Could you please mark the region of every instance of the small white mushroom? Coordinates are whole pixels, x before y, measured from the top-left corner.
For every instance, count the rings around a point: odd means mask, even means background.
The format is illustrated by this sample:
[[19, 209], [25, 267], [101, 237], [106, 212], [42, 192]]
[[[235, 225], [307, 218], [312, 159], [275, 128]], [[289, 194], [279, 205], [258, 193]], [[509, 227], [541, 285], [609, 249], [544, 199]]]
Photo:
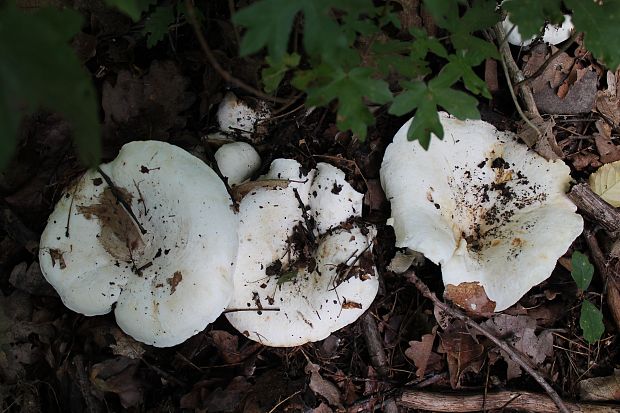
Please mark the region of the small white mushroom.
[[232, 187], [239, 184], [249, 179], [261, 167], [261, 160], [259, 154], [250, 144], [243, 142], [233, 142], [222, 146], [216, 151], [214, 156], [219, 169], [223, 176], [228, 177], [228, 182]]
[[[99, 167], [114, 185], [109, 187], [106, 177], [95, 171], [89, 171], [66, 191], [56, 206], [41, 237], [39, 259], [43, 274], [56, 290], [66, 306], [75, 311], [89, 316], [109, 313], [113, 307], [119, 327], [137, 340], [160, 347], [176, 345], [202, 330], [219, 316], [230, 300], [233, 289], [232, 276], [237, 249], [237, 220], [231, 209], [232, 203], [222, 182], [212, 170], [197, 158], [179, 148], [163, 142], [148, 141], [130, 143], [124, 146], [115, 160]], [[125, 201], [136, 218], [119, 201], [119, 197]]]
[[549, 277], [557, 261], [583, 229], [583, 220], [565, 194], [570, 181], [570, 169], [562, 161], [548, 161], [518, 142], [514, 133], [497, 131], [492, 125], [482, 121], [460, 121], [442, 112], [440, 116], [445, 136], [442, 141], [434, 137], [427, 152], [416, 142], [408, 142], [406, 136], [411, 120], [400, 129], [386, 150], [381, 169], [381, 181], [392, 208], [391, 222], [395, 230], [397, 247], [407, 247], [422, 253], [430, 260], [441, 265], [447, 297], [460, 305], [476, 312], [501, 311], [516, 303], [529, 289]]
[[371, 247], [375, 229], [352, 225], [340, 226], [344, 221], [361, 214], [362, 203], [361, 194], [355, 192], [344, 179], [344, 174], [331, 165], [319, 164], [316, 169], [304, 174], [296, 161], [279, 159], [272, 163], [269, 173], [262, 178], [288, 180], [288, 184], [275, 188], [258, 187], [243, 198], [240, 205], [239, 250], [235, 279], [235, 294], [226, 316], [234, 327], [251, 339], [270, 346], [287, 347], [324, 339], [331, 333], [355, 321], [371, 304], [378, 290], [378, 282], [372, 262]]
[[[556, 45], [565, 41], [570, 37], [574, 27], [570, 15], [564, 15], [564, 20], [562, 24], [558, 26], [558, 25], [547, 24], [544, 29], [542, 40], [544, 42], [552, 45]], [[508, 35], [507, 41], [511, 44], [517, 46], [521, 46], [525, 47], [541, 36], [534, 35], [528, 39], [523, 39], [516, 25], [512, 30], [513, 24], [507, 16], [502, 23], [503, 28]]]
[[217, 121], [220, 131], [225, 135], [241, 136], [246, 139], [252, 139], [258, 123], [266, 119], [270, 116], [270, 110], [265, 102], [259, 102], [256, 108], [252, 108], [246, 103], [231, 92], [228, 92], [218, 107], [217, 116]]

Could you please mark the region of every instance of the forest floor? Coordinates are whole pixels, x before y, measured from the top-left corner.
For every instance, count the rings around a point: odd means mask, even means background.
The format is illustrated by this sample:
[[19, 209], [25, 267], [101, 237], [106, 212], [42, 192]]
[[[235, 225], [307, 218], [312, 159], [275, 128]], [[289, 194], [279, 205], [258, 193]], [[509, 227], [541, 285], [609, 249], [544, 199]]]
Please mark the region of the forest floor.
[[[375, 302], [362, 318], [321, 341], [293, 348], [270, 348], [249, 340], [222, 317], [185, 342], [170, 348], [156, 348], [135, 341], [120, 330], [112, 314], [89, 317], [68, 310], [41, 274], [37, 253], [39, 237], [62, 190], [84, 172], [72, 147], [69, 125], [57, 115], [41, 111], [22, 122], [20, 148], [8, 169], [0, 175], [0, 412], [98, 412], [115, 411], [156, 412], [187, 411], [260, 413], [303, 412], [507, 411], [518, 407], [527, 411], [554, 411], [553, 403], [533, 377], [486, 336], [441, 311], [406, 276], [387, 270], [396, 252], [394, 230], [385, 224], [391, 213], [378, 176], [386, 146], [407, 119], [387, 115], [385, 108], [375, 108], [376, 123], [363, 143], [336, 129], [333, 108], [306, 108], [299, 93], [285, 87], [278, 94], [289, 103], [272, 105], [272, 117], [260, 126], [251, 140], [262, 158], [263, 174], [274, 158], [293, 158], [309, 169], [322, 160], [341, 168], [354, 188], [365, 194], [363, 219], [379, 229], [373, 252], [381, 283]], [[584, 217], [586, 230], [560, 260], [551, 277], [527, 293], [516, 305], [489, 318], [474, 318], [485, 326], [506, 328], [498, 338], [525, 353], [523, 357], [575, 411], [619, 411], [620, 379], [615, 371], [620, 367], [618, 330], [620, 265], [614, 246], [615, 234], [597, 219], [596, 212]], [[225, 82], [204, 56], [190, 27], [181, 25], [150, 50], [137, 26], [119, 13], [84, 2], [80, 7], [90, 23], [74, 41], [74, 48], [92, 74], [101, 97], [104, 162], [114, 158], [123, 144], [134, 140], [159, 139], [192, 151], [205, 144], [204, 137], [217, 128], [215, 118], [218, 105], [229, 90], [253, 105], [258, 98]], [[620, 159], [620, 149], [617, 145], [619, 114], [615, 73], [605, 71], [577, 42], [557, 58], [564, 66], [543, 73], [532, 86], [536, 101], [547, 122], [554, 121], [548, 144], [541, 151], [565, 160], [576, 182], [584, 182], [600, 166]], [[236, 57], [237, 36], [225, 6], [209, 10], [206, 36], [225, 72], [259, 88], [261, 60]], [[520, 122], [500, 69], [489, 63], [485, 77], [494, 99], [479, 102], [482, 117], [499, 129], [517, 131]], [[579, 325], [581, 303], [585, 296], [603, 311], [605, 330], [600, 340], [589, 345]], [[596, 267], [593, 283], [585, 294], [579, 291], [570, 274], [572, 251], [585, 252]], [[531, 75], [550, 56], [548, 45], [525, 50], [512, 49], [518, 65]], [[412, 270], [440, 298], [443, 292], [440, 267], [421, 259]], [[607, 402], [596, 407], [596, 397]]]

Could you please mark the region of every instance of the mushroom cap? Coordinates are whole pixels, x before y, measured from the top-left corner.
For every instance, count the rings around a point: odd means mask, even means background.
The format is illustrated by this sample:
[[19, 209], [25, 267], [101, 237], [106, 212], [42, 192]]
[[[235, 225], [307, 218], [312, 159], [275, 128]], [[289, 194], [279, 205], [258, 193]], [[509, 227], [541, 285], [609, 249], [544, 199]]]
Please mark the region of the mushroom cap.
[[246, 139], [250, 139], [252, 134], [255, 130], [258, 122], [265, 119], [269, 116], [270, 112], [267, 106], [264, 102], [260, 102], [256, 109], [252, 108], [246, 103], [229, 91], [225, 96], [218, 108], [216, 117], [220, 130], [225, 133], [238, 134]]
[[233, 142], [224, 145], [219, 148], [214, 155], [216, 161], [219, 169], [223, 176], [228, 177], [228, 183], [232, 186], [242, 183], [250, 178], [261, 167], [261, 160], [259, 154], [250, 144], [243, 142]]
[[444, 140], [433, 139], [427, 152], [416, 142], [408, 142], [406, 136], [411, 120], [400, 129], [386, 150], [381, 169], [381, 182], [392, 208], [391, 222], [395, 230], [397, 247], [406, 247], [423, 253], [427, 258], [441, 266], [447, 296], [458, 304], [476, 312], [500, 311], [514, 304], [532, 287], [549, 277], [557, 261], [583, 229], [583, 220], [565, 194], [570, 182], [570, 169], [562, 161], [548, 161], [515, 140], [517, 136], [509, 132], [500, 132], [487, 122], [470, 120], [461, 121], [441, 112], [440, 116], [444, 132]]
[[114, 161], [100, 166], [128, 203], [146, 232], [142, 233], [99, 173], [91, 170], [66, 191], [56, 206], [41, 237], [39, 259], [43, 274], [56, 290], [67, 307], [85, 315], [107, 314], [115, 303], [115, 316], [120, 327], [137, 340], [160, 347], [178, 344], [203, 329], [220, 315], [230, 300], [233, 289], [232, 277], [237, 249], [236, 218], [231, 209], [232, 203], [222, 182], [208, 166], [182, 149], [163, 142], [148, 141], [125, 144]]
[[[564, 20], [561, 25], [546, 24], [542, 38], [544, 42], [552, 45], [556, 45], [565, 41], [570, 37], [573, 29], [572, 19], [570, 15], [564, 15]], [[508, 35], [507, 41], [511, 44], [517, 46], [521, 46], [525, 47], [530, 45], [539, 36], [535, 35], [527, 39], [523, 39], [519, 31], [517, 26], [511, 31], [513, 24], [507, 16], [502, 23], [503, 28]]]
[[[270, 346], [283, 347], [294, 346], [323, 339], [334, 331], [355, 321], [371, 304], [378, 290], [378, 282], [372, 262], [367, 263], [374, 232], [353, 225], [350, 230], [338, 226], [352, 216], [361, 214], [361, 196], [350, 194], [343, 173], [337, 173], [328, 164], [319, 164], [317, 169], [304, 174], [296, 161], [279, 159], [273, 162], [265, 179], [290, 179], [288, 186], [273, 188], [260, 187], [244, 197], [239, 206], [239, 235], [240, 243], [235, 278], [235, 294], [226, 316], [234, 327], [251, 339]], [[321, 233], [318, 228], [332, 229], [318, 238], [318, 246], [306, 264], [297, 267], [293, 264], [299, 253], [289, 240], [296, 236], [300, 224], [305, 222], [299, 200], [306, 206], [308, 219], [316, 218], [315, 237]], [[337, 222], [340, 213], [332, 214], [322, 207], [323, 203], [343, 207], [343, 211], [356, 211]], [[349, 264], [348, 279], [341, 279], [337, 276], [347, 270]], [[283, 269], [272, 270], [277, 261]], [[341, 188], [333, 193], [334, 185]], [[343, 205], [348, 201], [355, 206]], [[315, 213], [317, 205], [321, 213]]]

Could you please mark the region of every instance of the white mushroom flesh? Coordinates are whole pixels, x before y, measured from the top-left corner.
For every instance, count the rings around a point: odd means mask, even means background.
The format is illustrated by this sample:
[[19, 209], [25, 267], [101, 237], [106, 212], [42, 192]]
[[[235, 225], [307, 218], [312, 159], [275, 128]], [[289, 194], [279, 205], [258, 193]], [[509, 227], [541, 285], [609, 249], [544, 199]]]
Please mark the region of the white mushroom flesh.
[[[370, 306], [377, 292], [378, 282], [372, 262], [371, 247], [375, 229], [364, 229], [356, 226], [338, 227], [346, 220], [361, 213], [361, 194], [352, 194], [342, 172], [336, 174], [329, 165], [319, 163], [317, 170], [304, 174], [296, 161], [278, 159], [273, 162], [269, 172], [263, 179], [289, 179], [288, 186], [271, 188], [260, 187], [244, 197], [240, 205], [240, 243], [235, 280], [235, 294], [226, 316], [234, 327], [251, 339], [270, 346], [289, 347], [323, 339], [336, 330], [353, 322]], [[318, 240], [316, 249], [303, 265], [295, 265], [299, 256], [292, 239], [300, 235], [298, 231], [307, 231]], [[336, 215], [327, 212], [324, 203], [350, 212], [337, 223]], [[316, 228], [308, 230], [305, 221], [312, 221], [316, 216]], [[333, 229], [321, 235], [317, 228]], [[334, 186], [341, 189], [332, 193]], [[302, 204], [307, 213], [304, 218]], [[318, 215], [315, 208], [322, 212]]]
[[[570, 15], [564, 15], [564, 20], [561, 25], [557, 25], [547, 24], [544, 29], [542, 40], [546, 43], [553, 45], [556, 45], [565, 41], [571, 36], [574, 27]], [[508, 35], [507, 40], [511, 45], [527, 47], [540, 36], [535, 35], [527, 39], [523, 39], [516, 25], [513, 30], [513, 24], [507, 16], [502, 23], [504, 30]]]
[[472, 311], [480, 311], [480, 297], [467, 297], [481, 292], [471, 286], [480, 286], [490, 301], [490, 311], [500, 311], [514, 304], [532, 287], [549, 277], [558, 259], [582, 231], [583, 220], [565, 194], [570, 181], [569, 168], [562, 161], [548, 161], [518, 142], [513, 133], [497, 131], [492, 125], [482, 121], [460, 121], [442, 112], [440, 116], [445, 136], [442, 141], [433, 136], [429, 150], [425, 152], [418, 142], [408, 142], [406, 136], [411, 120], [401, 128], [386, 151], [381, 169], [381, 181], [392, 208], [392, 218], [397, 247], [407, 247], [422, 253], [433, 262], [441, 265], [444, 285], [460, 288], [448, 290], [459, 304], [467, 303]]
[[265, 102], [260, 102], [256, 108], [252, 108], [246, 103], [231, 92], [228, 92], [218, 107], [217, 116], [217, 121], [221, 132], [227, 135], [240, 136], [249, 140], [255, 131], [258, 123], [268, 118], [270, 114], [270, 112]]
[[242, 183], [251, 178], [254, 173], [257, 172], [261, 165], [261, 160], [259, 154], [250, 144], [243, 142], [234, 142], [221, 146], [214, 155], [216, 161], [219, 169], [223, 176], [228, 177], [228, 183], [232, 186]]
[[163, 142], [149, 141], [131, 143], [124, 146], [116, 159], [100, 167], [120, 192], [146, 233], [142, 233], [101, 175], [95, 171], [89, 171], [72, 187], [68, 189], [56, 206], [41, 237], [39, 258], [43, 274], [57, 291], [67, 307], [85, 315], [106, 314], [115, 304], [115, 316], [120, 327], [137, 340], [162, 347], [178, 344], [203, 329], [219, 315], [227, 305], [233, 291], [232, 276], [237, 249], [236, 218], [231, 209], [231, 201], [223, 184], [212, 170], [198, 159], [181, 149]]

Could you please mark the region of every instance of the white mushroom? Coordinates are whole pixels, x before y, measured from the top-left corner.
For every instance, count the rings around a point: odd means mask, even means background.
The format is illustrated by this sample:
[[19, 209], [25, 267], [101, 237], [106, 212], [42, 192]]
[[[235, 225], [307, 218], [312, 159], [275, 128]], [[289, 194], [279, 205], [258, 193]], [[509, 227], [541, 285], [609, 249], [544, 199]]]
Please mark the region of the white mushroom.
[[250, 178], [261, 167], [261, 160], [259, 154], [250, 144], [243, 142], [233, 142], [221, 146], [216, 152], [214, 156], [219, 169], [223, 176], [228, 177], [228, 183], [232, 186], [242, 183]]
[[218, 107], [217, 116], [217, 121], [220, 131], [225, 135], [241, 136], [246, 139], [252, 139], [258, 123], [266, 119], [270, 116], [270, 111], [266, 103], [262, 101], [258, 103], [256, 108], [252, 108], [246, 103], [231, 92], [228, 92]]
[[[162, 347], [178, 344], [203, 329], [218, 316], [228, 304], [233, 290], [232, 276], [238, 243], [236, 234], [237, 220], [231, 209], [231, 201], [223, 184], [212, 170], [198, 159], [181, 149], [163, 142], [149, 141], [130, 143], [124, 146], [115, 160], [100, 167], [105, 175], [90, 170], [73, 186], [67, 190], [56, 206], [41, 237], [39, 258], [43, 274], [54, 287], [68, 308], [86, 315], [107, 314], [113, 306], [119, 327], [137, 340]], [[135, 218], [117, 201], [120, 197], [127, 203]], [[106, 176], [113, 183], [113, 187], [108, 185]]]
[[[565, 41], [570, 37], [574, 27], [570, 15], [564, 15], [564, 20], [561, 25], [557, 25], [547, 24], [544, 29], [542, 40], [544, 42], [552, 45], [556, 45]], [[528, 46], [540, 36], [535, 35], [527, 39], [523, 39], [516, 25], [512, 30], [513, 24], [507, 16], [502, 23], [503, 28], [508, 35], [507, 41], [511, 44], [517, 46]]]
[[341, 226], [344, 221], [361, 214], [362, 203], [361, 194], [355, 192], [344, 179], [344, 174], [331, 165], [319, 164], [317, 169], [304, 174], [296, 161], [278, 159], [272, 163], [270, 171], [263, 179], [272, 180], [277, 179], [288, 180], [287, 184], [275, 188], [259, 187], [243, 198], [240, 205], [239, 250], [235, 280], [235, 295], [228, 309], [233, 311], [225, 314], [233, 326], [251, 339], [267, 345], [281, 347], [294, 346], [323, 339], [336, 330], [353, 322], [370, 306], [378, 290], [378, 282], [372, 262], [371, 248], [374, 230], [349, 224]]
[[497, 131], [492, 125], [482, 121], [460, 121], [442, 112], [440, 116], [445, 136], [443, 140], [433, 139], [427, 152], [416, 142], [408, 142], [406, 136], [411, 120], [400, 129], [386, 150], [381, 169], [381, 181], [392, 208], [392, 224], [395, 230], [397, 247], [407, 247], [423, 253], [427, 258], [441, 266], [447, 296], [456, 303], [476, 312], [501, 311], [514, 304], [532, 287], [549, 277], [558, 259], [582, 231], [584, 220], [575, 212], [576, 208], [565, 195], [570, 181], [569, 169], [562, 161], [548, 161], [518, 142], [513, 133]]

